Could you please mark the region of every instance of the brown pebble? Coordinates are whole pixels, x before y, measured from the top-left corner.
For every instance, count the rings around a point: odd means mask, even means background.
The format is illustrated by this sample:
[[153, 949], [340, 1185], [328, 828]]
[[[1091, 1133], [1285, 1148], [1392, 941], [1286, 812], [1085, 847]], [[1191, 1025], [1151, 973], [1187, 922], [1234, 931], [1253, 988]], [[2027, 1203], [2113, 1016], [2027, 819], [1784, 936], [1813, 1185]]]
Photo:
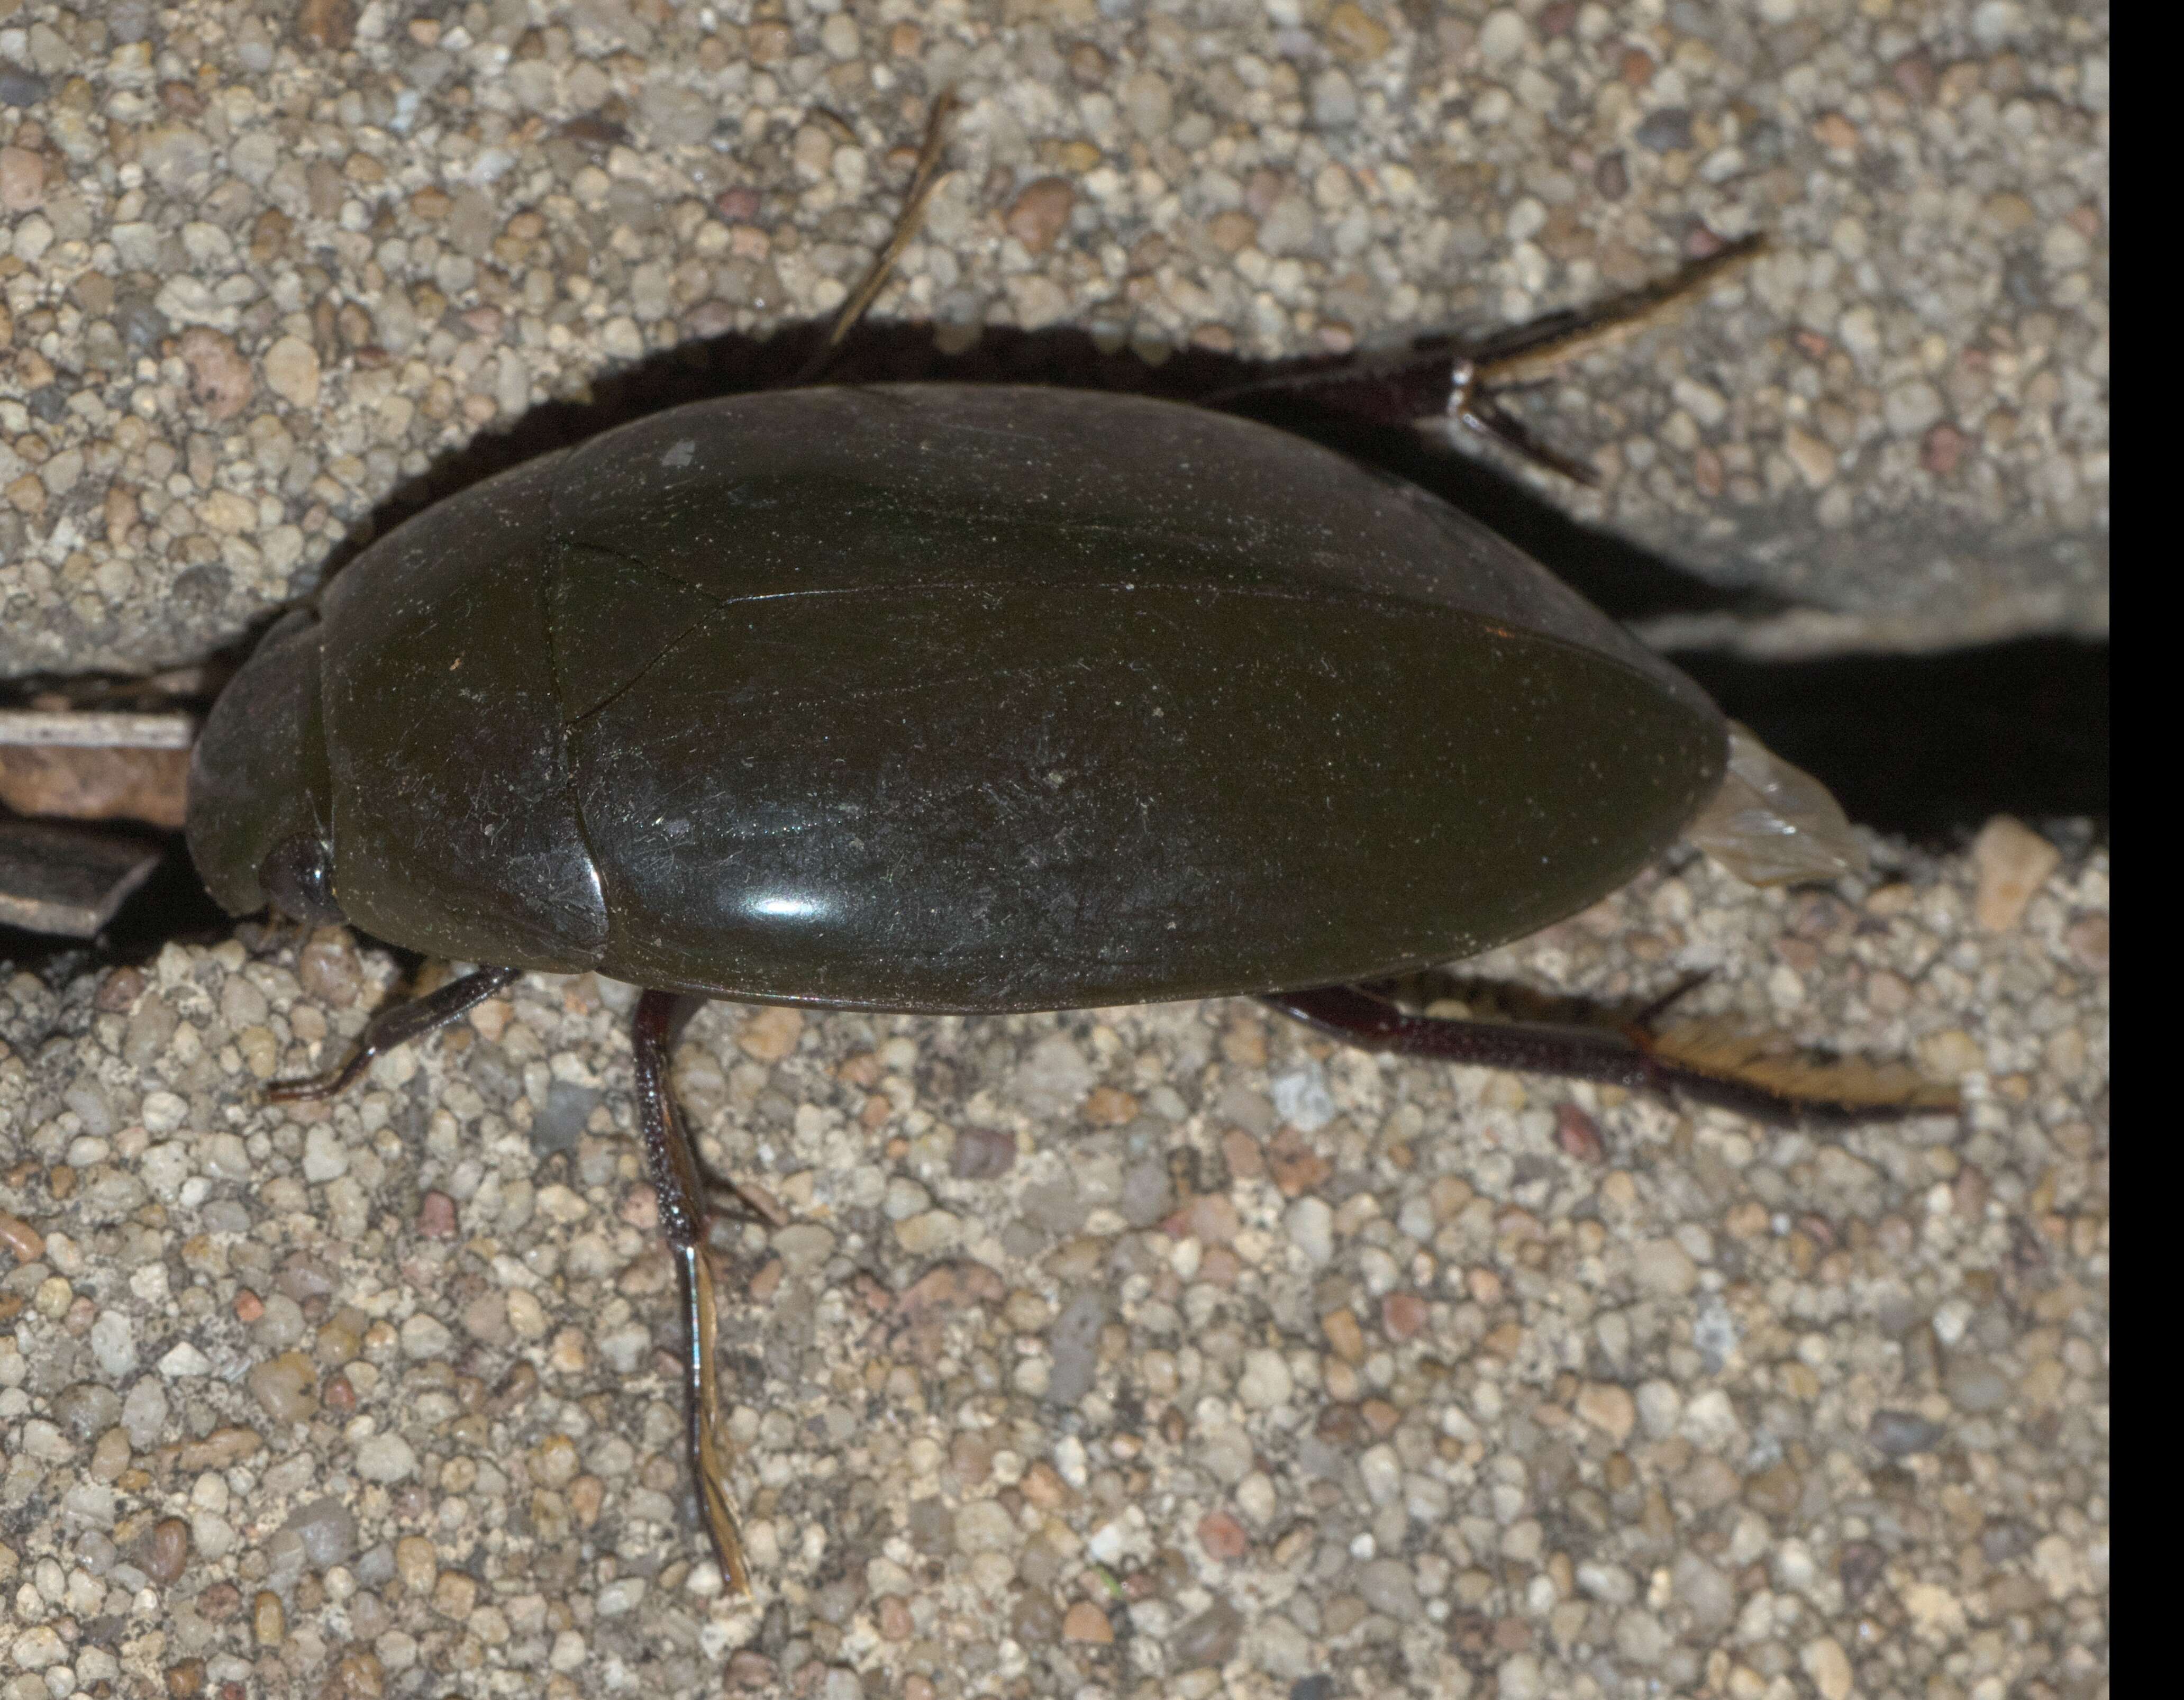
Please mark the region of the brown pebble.
[[728, 1658], [724, 1671], [726, 1686], [732, 1691], [752, 1692], [767, 1689], [774, 1684], [776, 1675], [774, 1664], [765, 1656], [747, 1647], [738, 1651]]
[[1135, 1119], [1139, 1106], [1133, 1095], [1112, 1087], [1102, 1086], [1095, 1089], [1088, 1096], [1084, 1109], [1084, 1118], [1096, 1126], [1123, 1126]]
[[[353, 1647], [341, 1654], [335, 1665], [332, 1695], [340, 1700], [383, 1700], [387, 1689], [385, 1669], [379, 1658], [370, 1650]], [[351, 1605], [352, 1624], [356, 1623], [359, 1614], [356, 1606]], [[363, 1594], [359, 1600], [369, 1600], [372, 1597]]]
[[1565, 1102], [1557, 1106], [1557, 1145], [1567, 1155], [1586, 1164], [1599, 1165], [1607, 1160], [1607, 1151], [1596, 1121], [1576, 1104]]
[[1389, 51], [1392, 38], [1387, 28], [1351, 0], [1346, 0], [1329, 12], [1324, 29], [1328, 46], [1336, 56], [1354, 64], [1367, 64], [1381, 57]]
[[417, 1221], [418, 1232], [425, 1238], [435, 1240], [452, 1240], [458, 1235], [458, 1211], [455, 1201], [443, 1191], [431, 1190], [423, 1194], [420, 1201]]
[[2078, 965], [2091, 973], [2107, 973], [2111, 970], [2110, 920], [2106, 915], [2090, 915], [2073, 922], [2064, 934], [2064, 945]]
[[604, 1484], [597, 1476], [588, 1474], [577, 1477], [571, 1485], [568, 1496], [571, 1509], [580, 1526], [588, 1528], [597, 1522], [604, 1501]]
[[2011, 817], [1998, 814], [1983, 827], [1974, 843], [1972, 854], [1977, 882], [1974, 913], [1980, 927], [1989, 934], [2012, 931], [2019, 925], [2031, 899], [2060, 864], [2060, 853], [2053, 844]]
[[233, 1306], [234, 1313], [237, 1320], [247, 1324], [253, 1324], [261, 1319], [265, 1314], [265, 1307], [262, 1298], [248, 1287], [238, 1290]]
[[144, 989], [145, 978], [142, 970], [132, 967], [124, 967], [114, 970], [104, 977], [95, 996], [95, 1006], [102, 1013], [125, 1013], [131, 1009]]
[[1814, 134], [1825, 148], [1841, 153], [1854, 153], [1858, 147], [1859, 133], [1856, 125], [1839, 111], [1829, 111], [1814, 125]]
[[744, 1024], [736, 1040], [740, 1049], [757, 1061], [772, 1063], [781, 1061], [794, 1051], [805, 1021], [800, 1011], [784, 1006], [772, 1006], [758, 1010]]
[[178, 351], [190, 375], [192, 399], [215, 421], [225, 421], [242, 411], [257, 386], [250, 364], [239, 352], [232, 337], [208, 326], [193, 326], [182, 333]]
[[1318, 1187], [1331, 1177], [1334, 1169], [1327, 1158], [1312, 1147], [1295, 1128], [1285, 1125], [1279, 1131], [1267, 1150], [1269, 1170], [1277, 1187], [1287, 1197], [1295, 1197]]
[[1240, 209], [1228, 209], [1216, 215], [1207, 226], [1207, 233], [1216, 248], [1226, 254], [1234, 254], [1251, 246], [1256, 241], [1258, 227], [1256, 220]]
[[13, 213], [25, 213], [41, 205], [44, 198], [46, 169], [43, 157], [30, 149], [11, 146], [0, 148], [0, 208]]
[[1895, 61], [1890, 68], [1892, 81], [1908, 100], [1924, 105], [1933, 98], [1939, 80], [1932, 59], [1922, 51], [1905, 55]]
[[356, 13], [354, 0], [303, 0], [296, 14], [296, 29], [298, 36], [309, 48], [339, 50], [349, 47], [354, 39]]
[[1239, 1181], [1256, 1180], [1265, 1174], [1265, 1159], [1257, 1140], [1242, 1129], [1230, 1128], [1223, 1134], [1221, 1143], [1223, 1157], [1233, 1177]]
[[1250, 1537], [1237, 1519], [1224, 1510], [1215, 1510], [1201, 1519], [1196, 1530], [1200, 1543], [1209, 1557], [1227, 1563], [1241, 1558], [1250, 1550]]
[[1323, 1330], [1331, 1347], [1342, 1360], [1353, 1364], [1362, 1363], [1365, 1355], [1365, 1345], [1362, 1329], [1355, 1313], [1346, 1307], [1329, 1313], [1320, 1319]]
[[171, 1700], [193, 1700], [205, 1692], [206, 1664], [203, 1658], [191, 1658], [181, 1661], [167, 1669], [164, 1674], [165, 1689]]
[[1936, 477], [1946, 477], [1956, 472], [1970, 445], [1970, 439], [1955, 426], [1944, 423], [1930, 427], [1922, 440], [1921, 463], [1925, 471]]
[[11, 1214], [0, 1212], [0, 1245], [11, 1253], [19, 1265], [32, 1262], [42, 1257], [46, 1246], [42, 1235], [31, 1224]]
[[257, 1645], [268, 1649], [279, 1648], [285, 1640], [285, 1612], [279, 1595], [269, 1590], [260, 1590], [254, 1597], [253, 1607], [253, 1634]]
[[[994, 1179], [1011, 1170], [1018, 1156], [1015, 1137], [1006, 1130], [972, 1127], [959, 1129], [950, 1158], [950, 1174], [958, 1179], [985, 1180]], [[876, 1094], [873, 1102], [885, 1104], [888, 1101]]]
[[432, 1596], [433, 1609], [441, 1615], [460, 1622], [467, 1619], [477, 1604], [478, 1585], [475, 1579], [460, 1571], [449, 1570], [440, 1573], [433, 1587]]
[[1423, 1297], [1414, 1292], [1404, 1291], [1386, 1295], [1382, 1301], [1382, 1320], [1384, 1330], [1393, 1339], [1401, 1340], [1412, 1339], [1423, 1329], [1428, 1319], [1428, 1306]]
[[292, 1351], [253, 1367], [246, 1378], [251, 1392], [270, 1419], [280, 1423], [292, 1424], [308, 1421], [320, 1405], [315, 1391], [316, 1376], [310, 1361], [303, 1352]]
[[1220, 1045], [1224, 1059], [1240, 1067], [1263, 1066], [1268, 1057], [1266, 1025], [1247, 1014], [1233, 1015], [1223, 1033]]
[[513, 1367], [487, 1402], [487, 1412], [493, 1417], [504, 1417], [520, 1409], [535, 1396], [540, 1384], [537, 1370], [527, 1362], [519, 1361]]
[[785, 1266], [779, 1258], [771, 1258], [750, 1279], [748, 1287], [749, 1296], [755, 1301], [761, 1301], [771, 1297], [778, 1288], [786, 1274]]
[[1073, 1503], [1077, 1497], [1075, 1492], [1050, 1465], [1042, 1461], [1034, 1465], [1023, 1477], [1022, 1488], [1026, 1498], [1043, 1510], [1056, 1510]]
[[1101, 1645], [1112, 1643], [1114, 1638], [1112, 1626], [1104, 1611], [1089, 1601], [1079, 1601], [1070, 1608], [1063, 1620], [1062, 1632], [1065, 1641], [1087, 1644]]
[[1067, 224], [1074, 204], [1075, 188], [1066, 178], [1046, 176], [1030, 183], [1017, 197], [1005, 216], [1005, 226], [1032, 254], [1043, 254], [1051, 248]]
[[1802, 1495], [1802, 1480], [1797, 1471], [1786, 1462], [1780, 1462], [1745, 1480], [1743, 1499], [1754, 1508], [1768, 1515], [1786, 1517], [1796, 1511]]
[[1580, 1390], [1574, 1405], [1578, 1416], [1606, 1435], [1618, 1447], [1630, 1434], [1636, 1419], [1635, 1400], [1628, 1390], [1611, 1383], [1591, 1383]]
[[883, 1597], [878, 1602], [878, 1626], [883, 1639], [894, 1641], [907, 1641], [914, 1634], [916, 1626], [910, 1608], [901, 1596], [890, 1594]]
[[414, 1535], [402, 1537], [396, 1544], [394, 1557], [395, 1573], [407, 1594], [421, 1598], [432, 1594], [439, 1577], [436, 1548], [427, 1538]]
[[1235, 1204], [1226, 1193], [1203, 1195], [1193, 1201], [1183, 1215], [1184, 1229], [1189, 1235], [1207, 1246], [1232, 1245], [1242, 1225]]
[[181, 1576], [191, 1546], [189, 1525], [178, 1517], [159, 1520], [153, 1530], [150, 1549], [143, 1567], [152, 1580], [163, 1585], [172, 1584]]
[[209, 1586], [198, 1597], [198, 1608], [202, 1616], [216, 1624], [226, 1624], [234, 1621], [242, 1614], [244, 1602], [240, 1590], [230, 1582], [220, 1581]]
[[224, 1469], [252, 1457], [263, 1447], [263, 1439], [254, 1429], [231, 1426], [216, 1429], [202, 1440], [180, 1447], [177, 1460], [181, 1468], [190, 1472]]

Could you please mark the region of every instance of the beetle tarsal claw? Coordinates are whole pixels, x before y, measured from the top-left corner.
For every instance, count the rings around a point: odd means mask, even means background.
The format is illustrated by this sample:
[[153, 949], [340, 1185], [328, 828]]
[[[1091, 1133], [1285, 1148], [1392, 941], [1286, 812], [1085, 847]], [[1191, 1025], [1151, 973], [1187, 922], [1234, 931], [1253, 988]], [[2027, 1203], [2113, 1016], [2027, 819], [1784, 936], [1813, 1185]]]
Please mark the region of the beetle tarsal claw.
[[702, 1245], [674, 1246], [689, 1338], [686, 1358], [686, 1422], [692, 1472], [699, 1492], [705, 1520], [730, 1596], [748, 1596], [751, 1591], [738, 1513], [727, 1480], [728, 1447], [720, 1421], [716, 1362], [716, 1303], [711, 1271]]

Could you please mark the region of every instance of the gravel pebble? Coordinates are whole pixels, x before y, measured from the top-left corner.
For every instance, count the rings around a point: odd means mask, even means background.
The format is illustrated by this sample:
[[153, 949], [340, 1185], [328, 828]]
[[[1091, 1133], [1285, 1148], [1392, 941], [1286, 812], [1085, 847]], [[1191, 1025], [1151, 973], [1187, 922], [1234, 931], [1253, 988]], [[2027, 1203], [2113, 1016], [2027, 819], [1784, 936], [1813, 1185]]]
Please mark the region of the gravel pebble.
[[2061, 854], [2052, 844], [2011, 817], [1998, 815], [1983, 828], [1972, 847], [1979, 881], [1974, 906], [1980, 925], [1990, 932], [2008, 932], [2018, 927], [2032, 898], [2061, 863]]
[[408, 1441], [397, 1435], [377, 1435], [368, 1437], [355, 1450], [355, 1469], [365, 1480], [384, 1484], [404, 1480], [414, 1475], [417, 1468], [416, 1455]]

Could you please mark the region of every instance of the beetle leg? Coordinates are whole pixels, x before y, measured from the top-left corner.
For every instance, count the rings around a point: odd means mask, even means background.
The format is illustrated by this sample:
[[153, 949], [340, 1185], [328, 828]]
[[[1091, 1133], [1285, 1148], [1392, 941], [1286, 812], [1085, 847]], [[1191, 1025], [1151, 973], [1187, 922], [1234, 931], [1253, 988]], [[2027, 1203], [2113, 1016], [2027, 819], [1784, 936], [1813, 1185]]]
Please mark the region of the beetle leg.
[[761, 1188], [732, 1178], [715, 1183], [733, 1203], [735, 1212], [749, 1221], [775, 1229], [788, 1226], [794, 1219], [784, 1207]]
[[324, 1099], [345, 1090], [377, 1056], [449, 1023], [512, 983], [523, 971], [511, 967], [482, 967], [421, 997], [400, 1002], [378, 1012], [368, 1025], [354, 1053], [340, 1067], [317, 1076], [268, 1083], [264, 1095], [272, 1101]]
[[1262, 1002], [1359, 1049], [1434, 1057], [1476, 1066], [1591, 1081], [1729, 1110], [1773, 1125], [1812, 1121], [1843, 1124], [1954, 1112], [1956, 1093], [1897, 1066], [1874, 1066], [1853, 1058], [1810, 1063], [1773, 1056], [1763, 1041], [1718, 1030], [1706, 1023], [1657, 1035], [1646, 1023], [1696, 984], [1688, 980], [1621, 1028], [1535, 1022], [1491, 1022], [1412, 1014], [1356, 987], [1341, 985], [1268, 995]]
[[677, 1267], [688, 1337], [684, 1364], [687, 1447], [706, 1524], [730, 1594], [748, 1595], [750, 1589], [738, 1517], [727, 1481], [727, 1442], [719, 1421], [714, 1285], [704, 1242], [709, 1218], [698, 1160], [667, 1079], [671, 1040], [680, 997], [676, 994], [648, 990], [640, 996], [632, 1025], [636, 1088], [647, 1167], [657, 1198], [660, 1220]]
[[1581, 356], [1618, 344], [1669, 318], [1717, 284], [1758, 259], [1765, 251], [1765, 237], [1756, 233], [1728, 243], [1708, 257], [1690, 262], [1669, 276], [1585, 308], [1548, 315], [1493, 334], [1471, 349], [1476, 382], [1494, 389], [1538, 378]]
[[1531, 1022], [1492, 1022], [1409, 1014], [1386, 1000], [1353, 986], [1338, 985], [1266, 996], [1262, 1001], [1298, 1021], [1361, 1049], [1423, 1056], [1486, 1067], [1591, 1080], [1639, 1090], [1658, 1088], [1645, 1053], [1620, 1032], [1605, 1028]]
[[814, 383], [881, 291], [901, 255], [921, 229], [925, 209], [938, 181], [940, 159], [949, 125], [961, 103], [951, 90], [943, 92], [933, 103], [919, 156], [891, 237], [855, 290], [849, 295], [823, 342], [791, 381], [791, 387]]
[[1597, 481], [1590, 467], [1539, 439], [1499, 403], [1501, 396], [1531, 385], [1571, 360], [1619, 343], [1663, 320], [1763, 252], [1764, 237], [1752, 234], [1662, 279], [1585, 309], [1554, 312], [1463, 346], [1359, 356], [1336, 364], [1220, 390], [1201, 399], [1202, 405], [1248, 412], [1265, 404], [1298, 400], [1389, 426], [1440, 421], [1494, 438], [1526, 459], [1585, 484]]

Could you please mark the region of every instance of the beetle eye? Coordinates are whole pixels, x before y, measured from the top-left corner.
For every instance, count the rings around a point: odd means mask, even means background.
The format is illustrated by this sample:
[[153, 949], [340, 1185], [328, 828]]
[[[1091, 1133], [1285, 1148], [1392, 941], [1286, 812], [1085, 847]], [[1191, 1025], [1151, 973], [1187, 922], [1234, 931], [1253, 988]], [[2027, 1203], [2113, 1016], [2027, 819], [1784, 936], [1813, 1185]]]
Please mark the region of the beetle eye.
[[259, 868], [259, 880], [276, 908], [298, 920], [318, 925], [338, 924], [347, 918], [332, 895], [333, 867], [330, 847], [315, 834], [298, 833], [282, 839], [265, 856]]

